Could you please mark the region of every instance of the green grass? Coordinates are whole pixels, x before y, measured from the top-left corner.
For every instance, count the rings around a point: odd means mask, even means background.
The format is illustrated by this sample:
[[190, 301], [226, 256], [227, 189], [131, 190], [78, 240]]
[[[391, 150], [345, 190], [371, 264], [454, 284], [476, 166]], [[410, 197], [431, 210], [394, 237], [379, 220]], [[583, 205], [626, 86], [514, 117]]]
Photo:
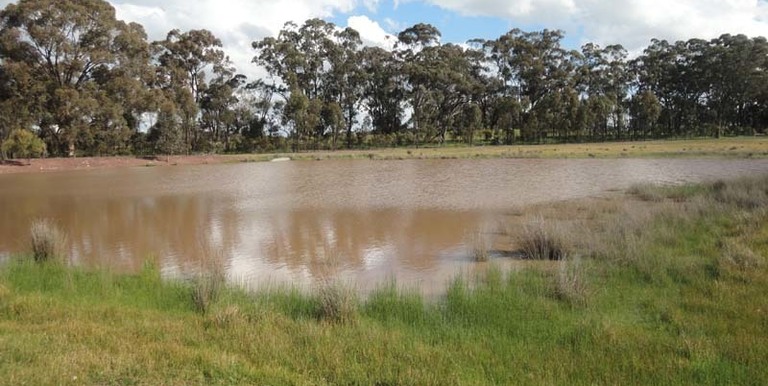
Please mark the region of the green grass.
[[[480, 278], [457, 277], [439, 300], [427, 300], [415, 291], [401, 290], [392, 282], [362, 300], [339, 296], [345, 317], [328, 316], [327, 296], [285, 289], [250, 294], [233, 288], [222, 288], [202, 313], [194, 302], [195, 283], [164, 281], [150, 264], [139, 275], [120, 275], [18, 259], [0, 269], [0, 383], [9, 384], [435, 384], [768, 384], [768, 271], [764, 262], [768, 252], [768, 178], [760, 178], [655, 191], [653, 202], [661, 208], [631, 232], [606, 226], [615, 246], [633, 239], [632, 253], [622, 248], [576, 248], [581, 259], [564, 261], [559, 269], [530, 269], [509, 272], [493, 269]], [[336, 286], [331, 299], [345, 290]], [[628, 196], [631, 206], [637, 196]]]

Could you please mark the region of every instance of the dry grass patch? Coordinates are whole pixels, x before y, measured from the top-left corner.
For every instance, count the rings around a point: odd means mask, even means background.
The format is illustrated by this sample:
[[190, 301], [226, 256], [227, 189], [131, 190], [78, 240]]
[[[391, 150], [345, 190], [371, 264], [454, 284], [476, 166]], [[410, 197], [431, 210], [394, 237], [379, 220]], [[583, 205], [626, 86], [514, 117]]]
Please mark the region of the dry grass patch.
[[564, 232], [563, 227], [551, 222], [545, 222], [544, 218], [539, 215], [530, 220], [523, 226], [522, 231], [518, 236], [517, 243], [527, 259], [538, 260], [561, 260], [566, 257], [569, 240], [568, 235]]
[[48, 219], [38, 219], [33, 221], [30, 231], [32, 256], [36, 262], [42, 262], [66, 258], [66, 248], [67, 240], [65, 234], [58, 228], [54, 222]]
[[578, 256], [571, 257], [565, 256], [559, 268], [555, 288], [555, 294], [557, 298], [573, 305], [585, 305], [589, 297], [588, 288], [586, 280], [586, 274], [582, 264], [581, 258]]
[[743, 241], [738, 241], [729, 239], [721, 243], [721, 253], [719, 263], [727, 266], [734, 267], [741, 271], [747, 271], [764, 267], [765, 265], [765, 258], [762, 256], [756, 253]]

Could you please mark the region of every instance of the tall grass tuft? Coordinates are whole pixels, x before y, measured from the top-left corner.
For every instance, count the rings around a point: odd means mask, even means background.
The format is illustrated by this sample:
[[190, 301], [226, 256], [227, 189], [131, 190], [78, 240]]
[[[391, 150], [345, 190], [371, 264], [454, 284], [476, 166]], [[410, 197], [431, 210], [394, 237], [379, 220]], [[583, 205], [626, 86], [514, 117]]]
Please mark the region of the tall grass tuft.
[[470, 255], [475, 262], [487, 262], [490, 257], [490, 243], [487, 237], [484, 232], [480, 231], [475, 231], [470, 235], [467, 246], [469, 250]]
[[217, 300], [223, 285], [222, 281], [215, 278], [211, 275], [202, 275], [194, 279], [192, 286], [192, 292], [191, 294], [192, 300], [195, 310], [202, 314], [206, 314]]
[[318, 318], [324, 320], [334, 323], [345, 324], [350, 324], [356, 322], [358, 314], [358, 303], [355, 291], [353, 289], [338, 282], [329, 280], [322, 283], [317, 290], [317, 294], [319, 303], [318, 307]]
[[65, 258], [66, 254], [66, 236], [50, 219], [36, 219], [32, 224], [30, 229], [31, 243], [33, 257], [36, 262], [42, 262]]
[[575, 257], [563, 256], [563, 260], [558, 272], [555, 288], [555, 296], [559, 299], [575, 306], [580, 305], [586, 305], [588, 298], [588, 289], [585, 277], [587, 276], [582, 267], [580, 257]]
[[205, 272], [193, 279], [192, 284], [192, 294], [191, 292], [192, 302], [195, 310], [203, 314], [208, 313], [212, 306], [218, 299], [226, 286], [226, 275], [220, 265], [215, 261], [211, 261], [210, 268]]
[[565, 235], [562, 230], [551, 224], [546, 224], [542, 216], [537, 216], [531, 220], [523, 227], [523, 231], [518, 237], [518, 244], [527, 259], [538, 260], [562, 260], [566, 254], [567, 243]]

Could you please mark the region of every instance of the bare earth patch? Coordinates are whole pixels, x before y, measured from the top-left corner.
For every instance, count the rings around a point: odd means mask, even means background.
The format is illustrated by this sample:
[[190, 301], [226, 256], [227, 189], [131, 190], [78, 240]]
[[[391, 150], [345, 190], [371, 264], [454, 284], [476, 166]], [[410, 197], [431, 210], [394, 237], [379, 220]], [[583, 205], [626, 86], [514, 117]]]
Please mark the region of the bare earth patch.
[[166, 160], [166, 156], [145, 158], [129, 157], [94, 157], [60, 158], [32, 159], [29, 165], [26, 160], [13, 160], [0, 163], [0, 174], [15, 173], [44, 172], [97, 169], [129, 167], [163, 166], [170, 165], [192, 165], [218, 163], [228, 162], [231, 157], [216, 155], [194, 155], [192, 156], [171, 156]]

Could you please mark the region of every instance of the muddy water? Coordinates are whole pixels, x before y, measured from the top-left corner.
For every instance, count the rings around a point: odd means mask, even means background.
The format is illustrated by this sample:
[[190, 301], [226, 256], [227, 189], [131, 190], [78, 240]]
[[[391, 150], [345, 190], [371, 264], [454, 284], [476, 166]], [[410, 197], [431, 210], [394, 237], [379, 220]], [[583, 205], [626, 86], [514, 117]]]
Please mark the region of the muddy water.
[[768, 160], [480, 160], [346, 161], [300, 162], [121, 169], [0, 176], [0, 255], [6, 256], [24, 250], [30, 223], [34, 218], [52, 218], [68, 233], [70, 255], [74, 263], [135, 272], [149, 257], [159, 262], [166, 277], [188, 276], [206, 268], [214, 261], [224, 269], [232, 280], [252, 286], [288, 283], [306, 285], [328, 276], [338, 277], [366, 290], [394, 277], [400, 285], [440, 288], [459, 271], [474, 269], [465, 241], [480, 228], [490, 235], [511, 209], [527, 205], [599, 195], [643, 182], [680, 183], [768, 172]]

